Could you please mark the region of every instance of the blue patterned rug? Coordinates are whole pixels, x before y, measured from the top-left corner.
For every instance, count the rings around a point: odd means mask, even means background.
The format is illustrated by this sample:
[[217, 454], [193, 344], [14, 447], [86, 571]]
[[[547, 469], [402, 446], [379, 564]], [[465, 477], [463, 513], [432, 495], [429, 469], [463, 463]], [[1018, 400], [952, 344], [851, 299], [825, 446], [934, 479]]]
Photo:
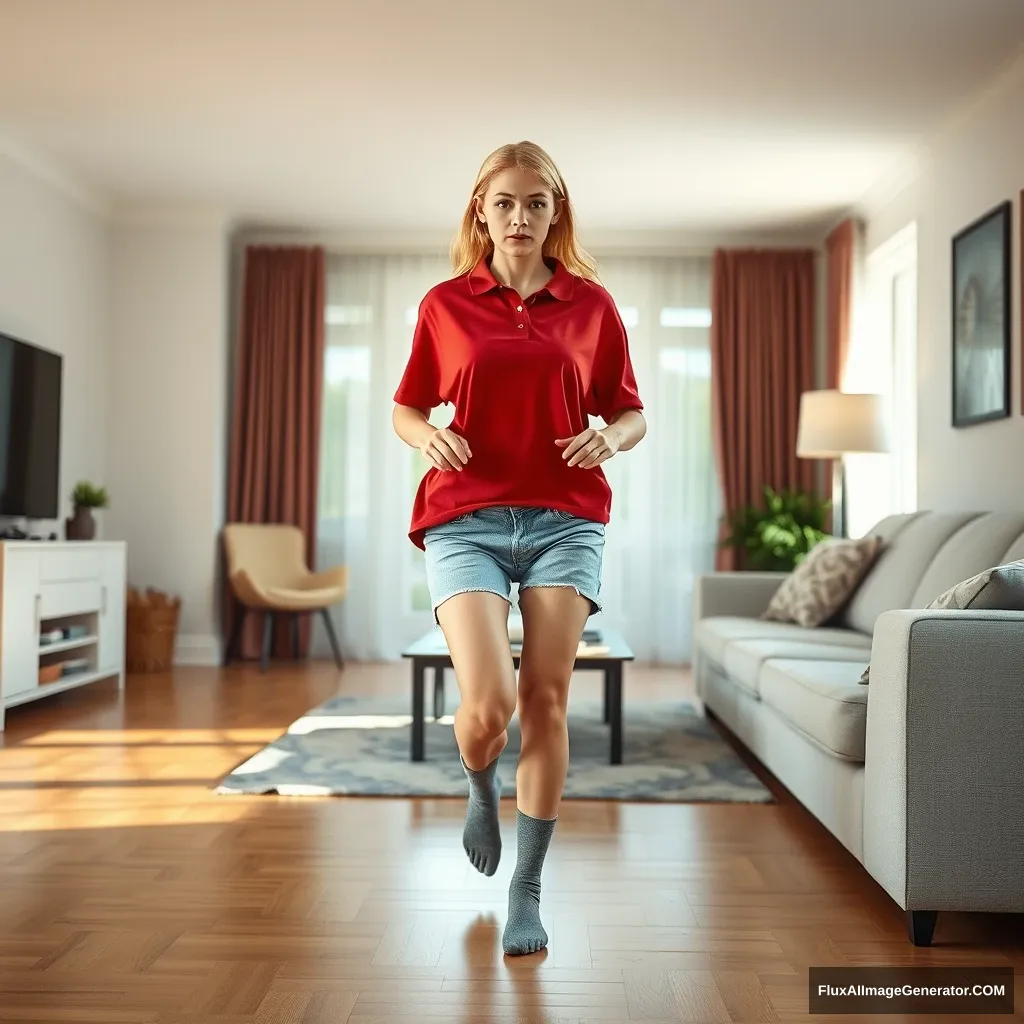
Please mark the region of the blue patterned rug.
[[[451, 717], [457, 697], [449, 686], [447, 715], [436, 723], [428, 713], [425, 729], [426, 761], [410, 762], [411, 719], [408, 697], [337, 697], [303, 715], [286, 733], [239, 766], [216, 787], [217, 794], [278, 794], [284, 796], [350, 795], [416, 797], [466, 797], [467, 781], [460, 766]], [[774, 802], [772, 795], [704, 718], [687, 702], [624, 701], [623, 765], [609, 765], [609, 728], [603, 721], [600, 701], [569, 699], [570, 764], [563, 798], [648, 802]], [[499, 764], [503, 797], [515, 796], [515, 763], [521, 742], [517, 716], [509, 726], [509, 743]]]

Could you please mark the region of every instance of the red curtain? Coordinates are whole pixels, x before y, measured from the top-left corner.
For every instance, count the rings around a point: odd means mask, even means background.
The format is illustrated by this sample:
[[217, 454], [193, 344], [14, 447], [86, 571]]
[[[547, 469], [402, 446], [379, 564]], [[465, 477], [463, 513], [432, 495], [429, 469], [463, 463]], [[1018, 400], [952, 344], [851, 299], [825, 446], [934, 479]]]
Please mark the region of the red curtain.
[[[712, 286], [712, 407], [715, 454], [723, 498], [723, 510], [727, 515], [748, 504], [760, 504], [765, 484], [777, 489], [812, 489], [815, 483], [814, 462], [796, 457], [800, 394], [814, 387], [815, 313], [815, 254], [812, 250], [718, 251], [714, 255]], [[737, 552], [731, 548], [718, 548], [715, 567], [722, 570], [737, 569]]]
[[[233, 405], [226, 521], [250, 523], [285, 523], [300, 526], [305, 536], [307, 564], [315, 570], [319, 453], [324, 350], [325, 261], [322, 247], [254, 247], [246, 249]], [[243, 658], [259, 655], [263, 625], [259, 616], [249, 615], [239, 648]], [[272, 654], [290, 653], [288, 622], [280, 622]], [[225, 644], [230, 636], [234, 609], [228, 592], [224, 618]], [[308, 651], [310, 625], [307, 619], [300, 629], [300, 654]]]

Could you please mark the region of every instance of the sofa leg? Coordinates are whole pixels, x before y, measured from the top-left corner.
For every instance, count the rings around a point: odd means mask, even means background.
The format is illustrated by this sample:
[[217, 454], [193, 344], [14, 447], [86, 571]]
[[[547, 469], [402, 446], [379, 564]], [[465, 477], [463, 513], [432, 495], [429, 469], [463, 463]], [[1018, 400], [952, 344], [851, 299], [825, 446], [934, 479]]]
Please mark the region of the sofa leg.
[[907, 912], [907, 922], [910, 941], [916, 946], [931, 946], [937, 918], [937, 911], [912, 910]]

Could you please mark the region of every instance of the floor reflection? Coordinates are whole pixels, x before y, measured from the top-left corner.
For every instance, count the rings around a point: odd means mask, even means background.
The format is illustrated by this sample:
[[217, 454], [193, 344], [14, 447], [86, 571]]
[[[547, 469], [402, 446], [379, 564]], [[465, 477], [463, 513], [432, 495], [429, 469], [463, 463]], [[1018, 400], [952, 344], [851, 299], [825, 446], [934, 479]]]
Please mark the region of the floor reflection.
[[495, 913], [483, 913], [477, 915], [464, 933], [463, 942], [464, 961], [470, 976], [465, 988], [466, 1004], [460, 1020], [465, 1024], [479, 1024], [480, 1020], [495, 1017], [514, 1019], [521, 1024], [551, 1024], [552, 1019], [544, 1005], [539, 971], [549, 956], [546, 949], [534, 955], [522, 957], [506, 957], [501, 948], [501, 925]]

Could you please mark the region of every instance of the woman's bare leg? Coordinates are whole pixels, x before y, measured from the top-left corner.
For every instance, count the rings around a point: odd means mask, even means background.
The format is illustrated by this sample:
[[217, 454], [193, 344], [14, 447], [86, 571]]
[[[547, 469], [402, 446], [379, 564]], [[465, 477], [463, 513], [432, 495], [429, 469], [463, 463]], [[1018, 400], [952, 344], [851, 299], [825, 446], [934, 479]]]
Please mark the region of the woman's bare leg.
[[571, 675], [580, 638], [591, 610], [590, 602], [570, 587], [533, 587], [519, 591], [524, 634], [519, 683], [519, 717], [523, 743], [517, 773], [517, 865], [510, 884], [508, 917], [503, 936], [503, 949], [510, 955], [533, 954], [547, 945], [548, 937], [540, 919], [541, 873], [560, 805], [568, 764], [567, 702]]
[[507, 743], [507, 726], [516, 708], [516, 683], [507, 627], [509, 605], [507, 600], [493, 593], [469, 592], [452, 597], [439, 606], [437, 616], [449, 650], [461, 697], [455, 717], [455, 734], [463, 764], [470, 782], [470, 793], [463, 839], [464, 848], [473, 866], [486, 875], [494, 875], [500, 859], [501, 843], [499, 821], [500, 784], [496, 774], [497, 760]]
[[557, 816], [568, 765], [568, 737], [566, 714], [570, 679], [579, 643], [591, 610], [590, 602], [570, 587], [532, 587], [520, 592], [524, 637], [519, 680], [519, 715], [522, 734], [522, 746], [517, 773], [517, 807], [534, 818], [551, 819]]

